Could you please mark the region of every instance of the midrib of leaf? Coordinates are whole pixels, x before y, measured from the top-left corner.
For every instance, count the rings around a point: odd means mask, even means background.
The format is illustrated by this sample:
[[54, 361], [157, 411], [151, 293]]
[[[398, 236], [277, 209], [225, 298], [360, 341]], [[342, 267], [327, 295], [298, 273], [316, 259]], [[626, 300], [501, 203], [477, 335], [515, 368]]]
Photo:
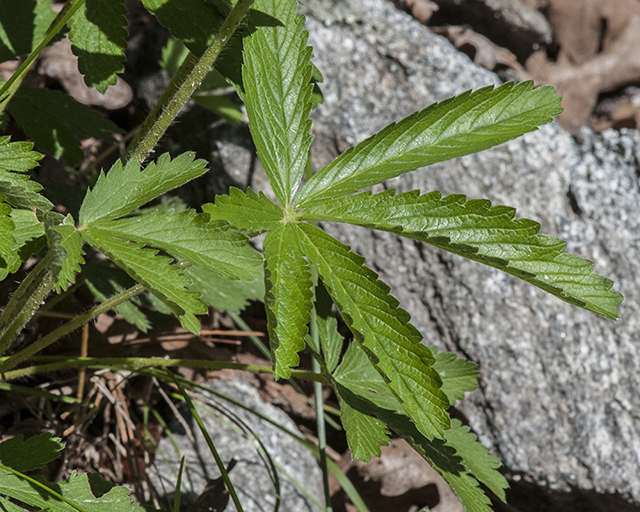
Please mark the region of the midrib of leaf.
[[410, 171], [438, 162], [480, 151], [517, 137], [551, 121], [553, 115], [559, 114], [562, 110], [558, 107], [559, 97], [555, 95], [553, 88], [543, 87], [533, 90], [533, 82], [523, 82], [515, 86], [510, 83], [495, 89], [489, 87], [473, 92], [467, 92], [431, 106], [387, 127], [344, 153], [322, 169], [305, 184], [295, 201], [296, 207], [303, 207], [313, 200], [347, 195]]
[[[449, 417], [445, 410], [450, 402], [440, 389], [441, 379], [432, 366], [435, 360], [429, 350], [420, 343], [421, 335], [409, 322], [409, 314], [397, 307], [397, 301], [388, 295], [388, 287], [377, 280], [377, 276], [373, 271], [362, 265], [363, 258], [350, 252], [347, 247], [314, 226], [302, 223], [297, 225], [303, 249], [307, 257], [318, 273], [351, 330], [385, 380], [389, 379], [391, 387], [398, 396], [405, 409], [423, 434], [429, 438], [441, 437], [444, 430], [449, 427]], [[352, 291], [348, 287], [349, 282], [353, 287]], [[333, 256], [334, 262], [328, 261]]]

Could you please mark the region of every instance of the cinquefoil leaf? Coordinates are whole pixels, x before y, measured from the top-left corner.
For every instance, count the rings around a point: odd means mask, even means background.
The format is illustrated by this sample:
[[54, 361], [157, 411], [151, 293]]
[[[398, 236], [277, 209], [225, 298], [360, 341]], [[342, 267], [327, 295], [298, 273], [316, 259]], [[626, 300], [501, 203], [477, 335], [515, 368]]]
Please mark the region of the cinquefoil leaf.
[[[87, 474], [77, 475], [74, 471], [67, 481], [62, 481], [55, 484], [48, 482], [40, 475], [33, 478], [56, 492], [74, 504], [76, 508], [56, 498], [42, 489], [15, 475], [0, 475], [0, 493], [32, 506], [36, 509], [45, 510], [52, 512], [76, 512], [80, 509], [84, 512], [104, 512], [107, 508], [111, 512], [142, 512], [142, 507], [132, 502], [129, 495], [130, 490], [123, 486], [113, 486], [92, 476], [91, 485]], [[97, 487], [101, 490], [110, 489], [97, 499], [96, 497], [99, 493]], [[99, 480], [97, 486], [95, 480]]]
[[0, 11], [0, 62], [12, 60], [21, 55], [29, 54], [37, 45], [41, 41], [56, 15], [52, 8], [52, 0], [33, 0], [28, 3], [19, 1], [3, 2]]
[[115, 85], [117, 78], [115, 74], [124, 71], [124, 65], [127, 33], [126, 26], [126, 8], [121, 0], [87, 0], [74, 15], [69, 22], [70, 29], [69, 38], [72, 44], [72, 51], [78, 58], [78, 69], [84, 76], [85, 83], [90, 87], [95, 87], [99, 92], [104, 93], [109, 85]]
[[497, 470], [501, 465], [500, 461], [489, 454], [489, 449], [479, 443], [475, 434], [471, 433], [469, 427], [463, 426], [459, 420], [453, 419], [451, 429], [445, 431], [445, 437], [447, 444], [455, 449], [458, 455], [462, 457], [465, 466], [478, 480], [484, 484], [503, 501], [506, 501], [505, 490], [508, 486], [507, 480]]
[[137, 159], [133, 159], [124, 167], [119, 159], [111, 168], [107, 174], [101, 173], [93, 189], [88, 191], [81, 207], [79, 217], [79, 222], [81, 226], [100, 220], [111, 220], [127, 214], [133, 210], [140, 207], [159, 196], [200, 176], [206, 172], [206, 162], [202, 160], [194, 160], [195, 155], [191, 152], [186, 152], [172, 160], [168, 154], [161, 155], [156, 162], [149, 163], [144, 170], [140, 172], [140, 164]]
[[352, 407], [338, 394], [340, 409], [340, 418], [346, 434], [348, 444], [352, 451], [352, 460], [360, 460], [366, 463], [370, 461], [372, 456], [377, 457], [381, 457], [381, 452], [380, 447], [389, 445], [389, 436], [387, 427], [383, 422], [368, 414], [363, 413]]
[[229, 224], [223, 221], [209, 222], [207, 214], [197, 215], [193, 209], [181, 213], [163, 212], [132, 217], [113, 221], [98, 221], [91, 223], [92, 227], [108, 231], [112, 236], [141, 243], [162, 249], [172, 255], [198, 265], [204, 269], [230, 279], [251, 281], [261, 275], [262, 255], [248, 245], [248, 239], [246, 235], [229, 228]]
[[263, 301], [265, 293], [263, 272], [258, 278], [250, 282], [227, 279], [194, 265], [186, 269], [185, 273], [191, 278], [192, 285], [188, 288], [201, 294], [200, 300], [221, 312], [228, 312], [238, 314], [252, 301]]
[[301, 246], [306, 256], [319, 275], [358, 343], [362, 344], [375, 366], [389, 381], [389, 385], [401, 400], [406, 411], [426, 437], [442, 437], [443, 431], [449, 428], [449, 417], [445, 410], [450, 403], [440, 388], [442, 383], [439, 375], [433, 367], [435, 360], [430, 350], [421, 343], [422, 337], [415, 327], [409, 323], [410, 315], [398, 306], [398, 301], [388, 293], [390, 288], [377, 278], [377, 274], [363, 264], [364, 258], [352, 252], [346, 246], [319, 229], [308, 224], [300, 223], [298, 227]]
[[1, 443], [0, 444], [0, 463], [13, 469], [20, 472], [31, 471], [42, 468], [48, 463], [54, 460], [58, 457], [59, 453], [64, 447], [59, 438], [53, 437], [52, 433], [45, 433], [32, 437], [24, 441], [22, 433]]
[[332, 311], [333, 302], [325, 287], [319, 282], [316, 291], [316, 301], [315, 305], [316, 313], [316, 321], [323, 358], [325, 362], [327, 370], [332, 373], [338, 364], [344, 343], [344, 338], [338, 331], [336, 318]]
[[[490, 501], [479, 486], [478, 482], [470, 472], [463, 459], [453, 448], [440, 439], [430, 440], [420, 433], [413, 422], [407, 414], [391, 389], [374, 368], [370, 360], [359, 345], [353, 343], [347, 351], [341, 364], [334, 373], [332, 383], [341, 401], [364, 414], [376, 417], [410, 443], [424, 459], [445, 478], [459, 498], [467, 511], [480, 512], [491, 512]], [[490, 478], [497, 479], [502, 477], [494, 468], [494, 462], [481, 457], [477, 462]], [[366, 445], [364, 439], [359, 449], [363, 450]], [[351, 439], [360, 439], [352, 435]]]
[[298, 365], [299, 361], [298, 352], [304, 348], [304, 337], [307, 333], [310, 316], [312, 289], [311, 275], [300, 246], [298, 229], [292, 223], [285, 223], [268, 233], [264, 241], [265, 267], [265, 304], [275, 378], [290, 378], [290, 368]]
[[0, 193], [0, 257], [6, 257], [10, 255], [14, 255], [16, 251], [16, 243], [12, 232], [15, 230], [15, 226], [10, 216], [12, 209], [7, 203], [1, 202], [4, 200], [4, 196]]
[[418, 190], [396, 195], [393, 189], [373, 196], [368, 192], [348, 197], [314, 203], [302, 215], [303, 219], [345, 222], [366, 227], [389, 231], [425, 242], [458, 255], [495, 267], [522, 279], [570, 303], [610, 318], [617, 318], [619, 314], [616, 307], [622, 300], [622, 296], [611, 289], [613, 281], [592, 273], [593, 262], [565, 252], [566, 243], [560, 239], [538, 233], [540, 224], [528, 219], [514, 219], [515, 209], [504, 206], [492, 206], [488, 200], [467, 200], [463, 195], [453, 195], [442, 198], [438, 191], [419, 196]]
[[552, 87], [546, 86], [534, 89], [531, 81], [518, 84], [507, 83], [495, 89], [491, 86], [473, 92], [469, 91], [426, 108], [409, 116], [398, 123], [394, 123], [347, 151], [323, 168], [306, 183], [295, 202], [299, 206], [303, 206], [313, 200], [344, 196], [418, 168], [453, 158], [478, 152], [517, 137], [551, 121], [553, 116], [561, 113], [562, 109], [558, 106], [560, 98]]
[[83, 160], [84, 155], [76, 134], [93, 137], [103, 140], [114, 141], [112, 134], [123, 132], [114, 123], [104, 118], [101, 114], [87, 106], [78, 102], [71, 97], [59, 91], [42, 88], [33, 88], [22, 85], [17, 91], [6, 108], [26, 133], [35, 143], [38, 148], [49, 153], [56, 158], [62, 158], [70, 165], [74, 165]]
[[12, 245], [7, 253], [0, 252], [0, 281], [4, 280], [9, 274], [17, 271], [23, 262], [27, 260], [31, 255], [37, 253], [44, 245], [44, 223], [40, 222], [33, 211], [24, 209], [13, 209], [9, 214], [10, 223], [13, 227], [9, 235], [4, 239]]
[[102, 252], [123, 269], [135, 280], [143, 284], [169, 307], [179, 319], [184, 328], [197, 334], [200, 330], [200, 324], [194, 315], [207, 313], [207, 307], [198, 300], [198, 294], [186, 289], [191, 283], [179, 267], [172, 265], [172, 259], [165, 256], [159, 256], [157, 250], [145, 248], [139, 243], [131, 243], [112, 237], [109, 231], [96, 228], [87, 228], [81, 231], [83, 237], [88, 243]]
[[309, 132], [311, 125], [309, 115], [312, 105], [311, 62], [312, 48], [307, 46], [308, 33], [304, 29], [304, 17], [296, 16], [297, 0], [284, 0], [279, 2], [258, 2], [250, 13], [249, 21], [270, 16], [278, 21], [271, 24], [259, 26], [244, 40], [243, 63], [243, 81], [245, 92], [245, 103], [251, 131], [258, 155], [277, 198], [283, 206], [288, 205], [298, 188], [306, 165], [312, 137]]
[[474, 391], [477, 387], [477, 378], [479, 374], [476, 363], [457, 357], [456, 353], [446, 352], [438, 352], [438, 346], [430, 347], [436, 358], [434, 366], [442, 378], [442, 391], [446, 394], [449, 399], [450, 405], [455, 405], [457, 400], [461, 400], [466, 392]]
[[5, 201], [16, 208], [23, 209], [35, 208], [39, 211], [48, 211], [53, 208], [53, 204], [38, 192], [42, 191], [42, 186], [36, 182], [30, 180], [28, 175], [5, 171], [0, 169], [0, 193], [5, 196]]
[[37, 166], [43, 155], [35, 151], [32, 151], [33, 143], [22, 141], [14, 142], [10, 142], [10, 136], [2, 136], [0, 139], [0, 170], [11, 171], [25, 172]]
[[251, 237], [276, 228], [284, 218], [284, 214], [281, 208], [266, 197], [262, 192], [258, 195], [249, 187], [245, 193], [233, 186], [229, 191], [229, 195], [217, 195], [214, 203], [203, 204], [202, 210], [210, 215], [211, 220], [226, 220], [234, 227], [246, 233]]

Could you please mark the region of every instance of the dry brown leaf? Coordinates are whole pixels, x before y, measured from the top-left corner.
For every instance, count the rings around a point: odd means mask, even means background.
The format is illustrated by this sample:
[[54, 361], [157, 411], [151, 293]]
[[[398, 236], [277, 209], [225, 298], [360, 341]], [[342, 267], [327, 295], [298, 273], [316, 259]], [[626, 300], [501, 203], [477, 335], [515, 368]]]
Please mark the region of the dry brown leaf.
[[559, 50], [557, 62], [550, 61], [543, 52], [534, 53], [526, 63], [526, 68], [538, 84], [550, 84], [556, 86], [563, 99], [562, 105], [566, 111], [560, 116], [560, 123], [570, 131], [575, 131], [587, 123], [601, 93], [615, 90], [625, 85], [640, 81], [640, 2], [636, 0], [550, 0], [549, 20], [553, 27]]

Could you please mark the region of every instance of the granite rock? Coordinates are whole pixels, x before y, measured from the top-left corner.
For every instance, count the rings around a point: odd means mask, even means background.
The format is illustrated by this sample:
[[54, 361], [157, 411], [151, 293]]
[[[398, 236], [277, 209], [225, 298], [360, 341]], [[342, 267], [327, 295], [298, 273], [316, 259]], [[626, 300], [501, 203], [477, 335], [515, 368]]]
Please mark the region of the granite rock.
[[[640, 280], [640, 134], [634, 131], [569, 134], [554, 123], [526, 136], [483, 153], [432, 166], [386, 182], [384, 188], [466, 194], [470, 198], [489, 198], [493, 203], [516, 206], [519, 216], [539, 220], [543, 232], [568, 240], [568, 250], [595, 262], [597, 273], [610, 277], [626, 298], [617, 323], [576, 308], [496, 270], [387, 233], [379, 233], [348, 226], [326, 226], [327, 230], [360, 252], [390, 286], [425, 337], [425, 343], [456, 351], [479, 364], [481, 386], [463, 402], [460, 409], [480, 438], [502, 460], [513, 487], [532, 485], [558, 507], [583, 492], [593, 496], [593, 509], [613, 499], [621, 511], [628, 500], [640, 504], [640, 392], [639, 300]], [[327, 163], [341, 152], [390, 123], [432, 103], [468, 89], [498, 83], [497, 76], [476, 66], [447, 42], [383, 0], [308, 0], [304, 5], [316, 64], [324, 74], [324, 102], [313, 115], [314, 157], [317, 167]]]
[[[281, 492], [280, 512], [311, 512], [317, 510], [310, 497], [318, 502], [323, 503], [322, 477], [319, 467], [313, 454], [272, 424], [237, 406], [204, 392], [199, 392], [215, 405], [203, 406], [197, 403], [199, 413], [226, 467], [233, 458], [235, 464], [229, 474], [245, 512], [269, 512], [274, 510], [275, 498], [275, 486], [266, 460], [259, 452], [258, 438], [273, 459], [278, 469]], [[148, 473], [155, 488], [172, 503], [176, 485], [176, 476], [182, 454], [186, 460], [181, 489], [181, 505], [188, 506], [202, 493], [208, 482], [220, 477], [216, 463], [202, 435], [194, 421], [188, 421], [190, 432], [182, 429], [179, 422], [174, 418], [169, 422], [175, 425], [172, 439], [165, 437], [159, 443], [154, 465]], [[284, 412], [261, 399], [254, 383], [241, 377], [228, 381], [220, 380], [205, 384], [214, 392], [228, 397], [267, 417], [281, 426], [302, 437], [294, 423]], [[235, 510], [234, 502], [230, 500], [224, 510], [230, 512]], [[217, 503], [211, 502], [209, 510], [218, 510]], [[220, 501], [221, 495], [216, 493], [213, 501]], [[232, 414], [220, 414], [220, 407]], [[187, 410], [184, 418], [191, 420]], [[246, 435], [241, 435], [238, 430], [244, 431]]]

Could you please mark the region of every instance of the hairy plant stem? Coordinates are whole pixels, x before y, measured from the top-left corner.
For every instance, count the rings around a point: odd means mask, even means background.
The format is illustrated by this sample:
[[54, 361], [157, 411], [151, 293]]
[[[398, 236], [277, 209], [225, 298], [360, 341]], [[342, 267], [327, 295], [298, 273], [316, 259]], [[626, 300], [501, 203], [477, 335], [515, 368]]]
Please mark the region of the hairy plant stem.
[[[118, 358], [78, 357], [74, 358], [58, 356], [38, 357], [38, 360], [53, 362], [45, 364], [18, 369], [4, 373], [4, 380], [9, 380], [41, 373], [66, 369], [76, 369], [82, 367], [87, 367], [99, 369], [105, 368], [124, 367], [128, 369], [139, 369], [151, 367], [182, 367], [212, 369], [230, 369], [248, 371], [259, 373], [273, 373], [272, 367], [235, 363], [223, 361], [194, 360], [190, 359], [142, 358]], [[326, 382], [326, 378], [321, 374], [299, 370], [292, 370], [292, 377], [315, 381]]]
[[85, 4], [85, 0], [79, 0], [73, 5], [72, 0], [68, 0], [61, 12], [57, 15], [41, 41], [24, 62], [20, 66], [3, 86], [0, 90], [0, 112], [4, 111], [7, 105], [19, 87], [27, 72], [40, 53], [49, 43], [64, 27], [69, 20], [77, 11], [81, 7]]
[[53, 279], [49, 265], [50, 259], [48, 254], [40, 261], [19, 286], [0, 316], [0, 355], [5, 353], [12, 343], [18, 333], [32, 317], [50, 291], [53, 285]]
[[205, 76], [217, 59], [224, 47], [240, 24], [247, 13], [254, 0], [238, 0], [219, 30], [211, 44], [199, 59], [190, 52], [187, 57], [142, 125], [134, 140], [127, 150], [123, 159], [124, 163], [134, 158], [144, 161], [159, 140], [177, 116], [184, 105], [199, 86]]
[[7, 360], [0, 364], [0, 369], [6, 381], [6, 371], [11, 369], [21, 362], [29, 358], [71, 332], [80, 327], [90, 320], [141, 293], [146, 289], [143, 284], [138, 284], [102, 303], [70, 321], [19, 352], [11, 356]]
[[[322, 382], [314, 381], [314, 389], [317, 429], [320, 467], [323, 475], [323, 485], [325, 496], [325, 512], [332, 512], [330, 489], [329, 488], [327, 459], [326, 448], [326, 433], [323, 402], [322, 387]], [[320, 350], [320, 342], [317, 321], [317, 316], [315, 307], [311, 310], [310, 329], [310, 333], [316, 347]], [[312, 358], [312, 369], [315, 374], [322, 375], [322, 371], [320, 363], [314, 358]]]

